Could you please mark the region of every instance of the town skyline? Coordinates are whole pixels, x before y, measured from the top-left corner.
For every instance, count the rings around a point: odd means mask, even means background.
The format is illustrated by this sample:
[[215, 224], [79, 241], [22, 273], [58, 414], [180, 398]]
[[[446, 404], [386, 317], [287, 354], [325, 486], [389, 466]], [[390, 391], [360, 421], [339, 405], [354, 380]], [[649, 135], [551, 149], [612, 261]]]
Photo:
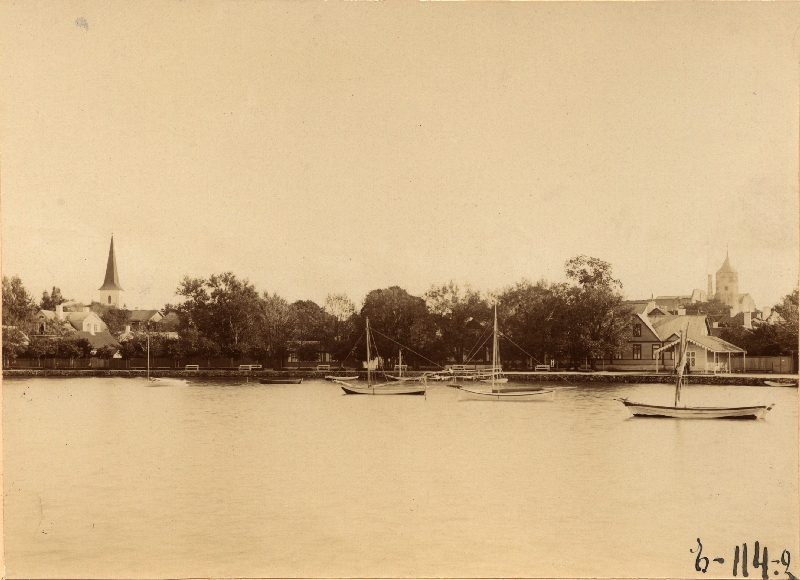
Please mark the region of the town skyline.
[[[524, 278], [562, 281], [564, 261], [582, 253], [611, 263], [628, 299], [702, 291], [729, 251], [742, 291], [751, 293], [759, 308], [769, 307], [798, 285], [798, 85], [792, 6], [779, 4], [765, 11], [743, 4], [718, 6], [715, 18], [700, 18], [705, 6], [657, 4], [575, 8], [553, 5], [471, 6], [454, 17], [451, 9], [399, 8], [351, 13], [343, 6], [260, 4], [251, 6], [169, 6], [158, 20], [136, 8], [60, 5], [43, 14], [18, 5], [7, 8], [22, 25], [2, 28], [10, 88], [4, 95], [2, 197], [2, 272], [20, 276], [35, 294], [56, 285], [76, 300], [91, 301], [101, 283], [109, 236], [117, 239], [121, 281], [128, 306], [157, 307], [171, 301], [180, 279], [230, 271], [288, 299], [323, 300], [327, 292], [344, 292], [357, 301], [372, 289], [398, 285], [417, 295], [451, 280], [492, 291]], [[741, 18], [753, 24], [747, 35], [736, 29]]]

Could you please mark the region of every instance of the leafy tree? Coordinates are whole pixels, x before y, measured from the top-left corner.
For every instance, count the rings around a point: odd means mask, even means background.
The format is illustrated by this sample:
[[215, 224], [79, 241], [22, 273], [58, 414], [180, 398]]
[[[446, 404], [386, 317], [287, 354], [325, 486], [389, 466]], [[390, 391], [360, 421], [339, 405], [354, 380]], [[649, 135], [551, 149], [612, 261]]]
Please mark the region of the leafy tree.
[[67, 300], [62, 297], [62, 294], [60, 288], [53, 286], [51, 292], [44, 291], [40, 303], [40, 308], [43, 310], [47, 310], [54, 311], [57, 305], [64, 303]]
[[[400, 287], [394, 286], [389, 288], [371, 291], [366, 297], [360, 314], [362, 319], [369, 316], [371, 328], [382, 334], [373, 335], [379, 353], [383, 358], [392, 357], [398, 352], [398, 343], [423, 354], [435, 339], [435, 330], [429, 317], [424, 299], [411, 295]], [[407, 359], [411, 361], [416, 358], [410, 352]], [[365, 356], [365, 347], [361, 352]]]
[[471, 350], [476, 347], [476, 342], [483, 333], [492, 316], [489, 304], [479, 293], [468, 285], [462, 289], [453, 280], [441, 286], [432, 286], [424, 297], [434, 329], [435, 342], [431, 345], [434, 352], [444, 358], [453, 360], [459, 364], [463, 363]]
[[731, 307], [720, 300], [713, 297], [704, 302], [687, 303], [683, 305], [687, 314], [696, 315], [700, 315], [705, 314], [712, 320], [716, 321], [730, 316]]
[[247, 280], [239, 280], [231, 271], [220, 274], [215, 274], [207, 279], [184, 277], [177, 290], [177, 294], [184, 297], [185, 301], [177, 308], [181, 321], [181, 330], [184, 332], [193, 326], [201, 336], [217, 344], [223, 355], [238, 356], [247, 352], [256, 345], [258, 330], [257, 319], [261, 309], [259, 296], [253, 285]]
[[2, 344], [3, 364], [7, 367], [15, 361], [19, 355], [25, 352], [28, 347], [28, 340], [24, 333], [16, 328], [4, 325], [2, 329]]
[[624, 304], [621, 292], [622, 283], [611, 276], [612, 268], [610, 263], [594, 258], [581, 255], [566, 261], [566, 275], [574, 283], [566, 291], [566, 307], [564, 315], [561, 342], [562, 353], [568, 357], [572, 367], [577, 367], [584, 359], [590, 359], [594, 369], [596, 359], [619, 352], [631, 335], [630, 308]]
[[112, 307], [106, 309], [104, 313], [101, 315], [101, 319], [106, 325], [110, 333], [117, 335], [121, 333], [125, 330], [126, 326], [130, 324], [130, 313], [128, 310]]
[[774, 310], [780, 315], [782, 320], [774, 324], [762, 324], [752, 329], [741, 327], [731, 327], [722, 329], [720, 335], [722, 339], [742, 348], [751, 356], [769, 356], [790, 355], [798, 352], [798, 291], [794, 290], [793, 292], [785, 296], [780, 303], [775, 306]]
[[316, 341], [325, 342], [330, 328], [332, 326], [330, 318], [324, 309], [311, 300], [300, 300], [291, 304], [290, 311], [294, 321], [297, 339], [303, 341]]
[[506, 288], [498, 297], [500, 321], [502, 332], [534, 359], [534, 364], [545, 364], [549, 358], [561, 355], [567, 343], [565, 329], [569, 319], [568, 305], [569, 301], [569, 287], [564, 284], [552, 284], [543, 279], [534, 284], [526, 279], [512, 287]]
[[277, 361], [283, 360], [288, 355], [288, 343], [296, 337], [295, 321], [288, 302], [276, 294], [271, 295], [265, 291], [260, 301], [260, 307], [257, 328], [257, 339], [258, 351], [267, 357]]
[[8, 277], [3, 275], [2, 284], [2, 325], [18, 327], [19, 330], [24, 331], [32, 328], [38, 308], [33, 299], [23, 285], [21, 280], [18, 276]]

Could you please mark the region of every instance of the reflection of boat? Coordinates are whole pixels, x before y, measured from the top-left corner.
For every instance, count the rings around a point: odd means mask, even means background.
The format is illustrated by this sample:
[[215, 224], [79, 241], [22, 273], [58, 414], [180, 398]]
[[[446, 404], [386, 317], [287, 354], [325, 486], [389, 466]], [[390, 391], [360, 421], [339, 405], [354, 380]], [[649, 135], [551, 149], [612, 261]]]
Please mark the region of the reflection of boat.
[[260, 384], [298, 384], [302, 383], [303, 379], [301, 378], [265, 378], [260, 380]]
[[325, 379], [331, 381], [350, 381], [355, 380], [359, 378], [356, 374], [356, 376], [343, 376], [327, 375], [326, 374]]
[[765, 380], [764, 383], [769, 386], [780, 387], [796, 387], [798, 382], [794, 381], [773, 381]]
[[366, 386], [350, 384], [340, 381], [334, 381], [340, 384], [345, 394], [386, 395], [424, 395], [426, 391], [426, 384], [418, 385], [384, 383], [380, 384], [373, 384], [372, 379], [371, 362], [371, 338], [369, 324], [369, 320], [367, 317], [366, 323], [367, 376], [367, 382]]
[[185, 379], [166, 377], [150, 377], [149, 380], [149, 386], [173, 386], [184, 385], [188, 383]]
[[679, 339], [653, 352], [654, 356], [659, 352], [677, 345], [679, 349], [676, 368], [677, 374], [674, 405], [672, 407], [635, 403], [624, 398], [616, 399], [624, 404], [634, 417], [652, 417], [686, 419], [758, 419], [764, 416], [774, 405], [766, 406], [761, 405], [742, 407], [679, 407], [681, 389], [685, 382], [684, 374], [688, 357], [688, 324], [681, 333]]
[[499, 351], [499, 338], [497, 318], [497, 310], [495, 305], [493, 335], [492, 368], [487, 378], [478, 379], [491, 384], [491, 391], [468, 388], [460, 385], [456, 385], [464, 394], [466, 398], [475, 398], [485, 400], [510, 401], [517, 401], [540, 400], [548, 395], [552, 397], [555, 392], [551, 389], [501, 389], [496, 385], [507, 382], [507, 378], [500, 376]]

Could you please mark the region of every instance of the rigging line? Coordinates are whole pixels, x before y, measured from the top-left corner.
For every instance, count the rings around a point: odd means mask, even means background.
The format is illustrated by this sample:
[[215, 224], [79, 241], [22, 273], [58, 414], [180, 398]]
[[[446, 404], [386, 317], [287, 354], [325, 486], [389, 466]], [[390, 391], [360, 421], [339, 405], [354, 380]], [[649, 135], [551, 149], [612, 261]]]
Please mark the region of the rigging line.
[[469, 363], [480, 351], [480, 350], [486, 343], [492, 335], [491, 334], [487, 335], [483, 342], [468, 356], [466, 362], [465, 360], [465, 364]]
[[364, 335], [366, 331], [367, 330], [364, 330], [355, 343], [345, 358], [345, 360], [351, 356], [357, 347], [361, 339]]
[[402, 344], [382, 333], [378, 331], [373, 328], [372, 331], [378, 334], [396, 344], [400, 347], [406, 349], [410, 352], [422, 358], [436, 366], [442, 369], [446, 368], [445, 367], [431, 360], [410, 348]]
[[[488, 339], [491, 333], [487, 327], [480, 335], [477, 340], [475, 345], [468, 351], [467, 362], [477, 355], [478, 351], [482, 348]], [[487, 336], [483, 341], [483, 343], [478, 344], [483, 336], [488, 332]]]
[[[498, 331], [501, 337], [505, 338], [520, 350], [528, 356], [535, 361], [544, 363], [541, 361], [536, 357], [529, 353], [501, 331]], [[576, 386], [559, 373], [557, 376], [572, 386]]]

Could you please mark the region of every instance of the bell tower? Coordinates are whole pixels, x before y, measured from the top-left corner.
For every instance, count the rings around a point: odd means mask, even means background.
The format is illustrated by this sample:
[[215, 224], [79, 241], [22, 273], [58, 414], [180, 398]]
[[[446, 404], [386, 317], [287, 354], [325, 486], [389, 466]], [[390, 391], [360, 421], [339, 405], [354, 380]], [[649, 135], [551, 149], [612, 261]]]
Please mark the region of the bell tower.
[[106, 306], [111, 306], [120, 307], [120, 296], [124, 289], [120, 286], [115, 255], [113, 236], [112, 234], [104, 282], [100, 289], [100, 302]]
[[739, 296], [738, 285], [738, 272], [730, 266], [728, 253], [726, 251], [726, 258], [722, 266], [716, 273], [716, 292], [715, 297], [726, 305], [731, 306], [731, 316], [738, 314], [738, 300]]

